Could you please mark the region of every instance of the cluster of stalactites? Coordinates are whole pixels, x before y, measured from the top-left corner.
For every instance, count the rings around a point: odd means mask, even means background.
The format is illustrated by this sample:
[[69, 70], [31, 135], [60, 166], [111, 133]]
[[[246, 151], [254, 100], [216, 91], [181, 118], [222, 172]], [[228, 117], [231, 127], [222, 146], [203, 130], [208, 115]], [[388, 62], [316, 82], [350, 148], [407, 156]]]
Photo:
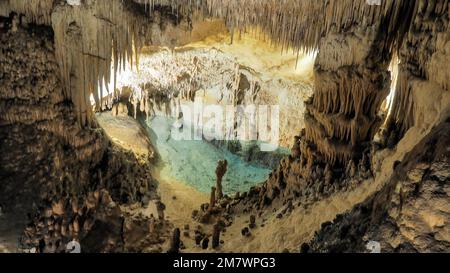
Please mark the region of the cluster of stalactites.
[[22, 14], [26, 16], [28, 21], [38, 24], [47, 25], [51, 25], [51, 16], [55, 1], [56, 0], [0, 0], [0, 15], [8, 16], [10, 12], [14, 12], [18, 14]]
[[[380, 20], [375, 39], [365, 39], [369, 43], [360, 48], [370, 48], [366, 57], [355, 62], [353, 58], [342, 58], [346, 54], [341, 54], [331, 66], [329, 58], [318, 58], [316, 65], [314, 98], [307, 104], [306, 125], [302, 151], [309, 162], [320, 161], [331, 164], [340, 163], [345, 166], [346, 162], [359, 158], [370, 142], [382, 122], [377, 114], [389, 90], [386, 58], [397, 57], [395, 50], [399, 50], [400, 65], [397, 73], [393, 75], [396, 81], [394, 97], [389, 118], [394, 123], [389, 125], [395, 132], [397, 140], [401, 138], [408, 129], [419, 124], [415, 112], [415, 99], [414, 84], [419, 80], [427, 80], [435, 82], [444, 90], [448, 90], [449, 84], [448, 72], [442, 64], [445, 64], [444, 58], [448, 58], [448, 46], [446, 41], [449, 31], [450, 2], [446, 0], [421, 1], [399, 2], [400, 12], [394, 8], [388, 15]], [[342, 32], [341, 37], [352, 37], [352, 31], [349, 36]], [[365, 35], [371, 35], [368, 30]], [[326, 51], [322, 48], [322, 55]], [[410, 31], [405, 37], [405, 32]]]
[[[138, 63], [139, 50], [150, 35], [151, 28], [142, 28], [145, 24], [149, 24], [150, 18], [135, 16], [124, 8], [120, 1], [97, 0], [89, 5], [82, 5], [70, 7], [66, 6], [57, 6], [52, 14], [52, 24], [55, 35], [55, 44], [56, 56], [60, 67], [66, 97], [71, 99], [76, 107], [79, 121], [83, 126], [89, 124], [93, 113], [90, 100], [91, 94], [95, 100], [97, 109], [106, 104], [102, 101], [104, 97], [112, 99], [117, 95], [114, 87], [114, 96], [104, 96], [103, 86], [107, 86], [110, 81], [116, 81], [117, 74], [127, 63], [132, 65]], [[106, 90], [109, 94], [111, 90]]]
[[[320, 72], [317, 76], [314, 98], [306, 104], [307, 112], [305, 119], [305, 140], [313, 144], [315, 150], [323, 156], [325, 161], [331, 164], [347, 162], [355, 158], [360, 151], [358, 146], [365, 142], [370, 141], [376, 133], [381, 121], [378, 116], [378, 112], [384, 99], [389, 91], [389, 80], [384, 85], [379, 83], [388, 78], [387, 72], [382, 69], [384, 65], [380, 65], [381, 69], [375, 70], [360, 68], [362, 75], [345, 68], [341, 68], [334, 77], [331, 73]], [[333, 82], [333, 77], [339, 79]]]
[[444, 60], [449, 58], [447, 53], [448, 49], [447, 43], [450, 31], [450, 1], [446, 0], [419, 0], [417, 6], [416, 17], [411, 26], [411, 30], [415, 33], [406, 37], [405, 45], [400, 50], [399, 54], [400, 61], [397, 84], [395, 91], [395, 95], [391, 108], [392, 110], [389, 121], [397, 134], [397, 138], [401, 138], [408, 130], [415, 125], [415, 118], [414, 110], [415, 108], [413, 84], [418, 80], [427, 80], [435, 82], [438, 86], [444, 90], [449, 90], [450, 84], [450, 73], [446, 66], [449, 62]]
[[[124, 68], [125, 64], [138, 65], [139, 49], [151, 39], [151, 17], [138, 14], [127, 8], [122, 0], [96, 0], [84, 1], [79, 5], [72, 5], [68, 2], [51, 0], [0, 0], [0, 15], [7, 16], [13, 12], [25, 17], [26, 21], [44, 25], [51, 25], [54, 31], [55, 54], [61, 71], [61, 78], [66, 98], [74, 103], [79, 121], [82, 126], [89, 125], [92, 120], [93, 111], [90, 100], [92, 95], [95, 101], [97, 110], [107, 103], [101, 102], [104, 97], [112, 99], [117, 96], [115, 88], [112, 92], [116, 96], [104, 96], [102, 87], [108, 88], [108, 83], [116, 80], [118, 72]], [[168, 1], [148, 1], [149, 2], [163, 4]], [[109, 94], [111, 90], [106, 90]]]
[[[57, 59], [62, 71], [62, 77], [67, 97], [72, 99], [78, 111], [81, 124], [89, 123], [92, 112], [89, 101], [91, 93], [98, 105], [102, 105], [102, 91], [98, 97], [96, 90], [106, 82], [110, 81], [127, 59], [129, 63], [133, 63], [133, 52], [138, 53], [140, 47], [144, 42], [142, 37], [148, 34], [145, 27], [149, 22], [138, 15], [125, 11], [122, 0], [96, 0], [84, 2], [80, 6], [56, 5], [53, 0], [8, 0], [6, 6], [2, 4], [1, 9], [9, 9], [24, 14], [33, 21], [45, 24], [51, 23], [55, 32], [55, 42]], [[383, 18], [394, 18], [405, 1], [383, 0], [380, 6], [372, 6], [367, 4], [366, 0], [201, 0], [132, 0], [150, 12], [158, 6], [170, 6], [175, 13], [212, 16], [224, 19], [231, 30], [244, 30], [251, 26], [258, 26], [274, 43], [283, 45], [284, 48], [307, 49], [312, 50], [318, 48], [320, 38], [330, 32], [338, 32], [356, 24], [373, 25]], [[113, 76], [110, 69], [111, 59], [114, 63]]]
[[[373, 138], [381, 123], [378, 112], [389, 91], [388, 61], [392, 55], [394, 49], [400, 45], [399, 41], [409, 22], [397, 16], [403, 10], [406, 17], [410, 16], [414, 11], [414, 4], [409, 5], [400, 1], [394, 2], [384, 1], [385, 6], [378, 7], [379, 10], [369, 10], [363, 7], [357, 8], [358, 0], [352, 4], [345, 1], [340, 1], [338, 6], [336, 2], [330, 1], [330, 7], [334, 7], [331, 14], [327, 12], [325, 19], [325, 33], [333, 33], [322, 40], [321, 51], [316, 61], [315, 86], [314, 97], [306, 104], [307, 112], [305, 116], [305, 132], [302, 145], [302, 152], [309, 163], [316, 162], [325, 162], [333, 166], [337, 164], [344, 166], [351, 160], [359, 160], [365, 147]], [[358, 14], [359, 10], [362, 16], [357, 23], [349, 24], [349, 18], [356, 18], [348, 12]], [[330, 25], [329, 20], [333, 21], [336, 14], [341, 14], [341, 8], [344, 16]], [[389, 7], [388, 11], [382, 11], [385, 7]]]
[[[240, 65], [231, 58], [227, 58], [223, 60], [211, 59], [209, 55], [211, 51], [217, 54], [217, 50], [211, 49], [198, 55], [185, 52], [180, 53], [176, 52], [157, 55], [143, 59], [144, 66], [140, 71], [138, 77], [122, 77], [117, 86], [120, 93], [120, 101], [130, 103], [134, 108], [134, 115], [136, 119], [138, 110], [148, 118], [154, 116], [158, 110], [174, 117], [179, 117], [180, 105], [181, 101], [195, 101], [197, 95], [204, 96], [202, 91], [212, 86], [219, 88], [222, 95], [219, 102], [226, 103], [231, 103], [235, 106], [244, 104], [244, 101], [255, 103], [256, 95], [260, 90], [259, 78], [255, 76], [256, 72]], [[215, 73], [218, 65], [223, 65], [224, 72], [219, 74]], [[164, 77], [151, 73], [147, 70], [158, 70]], [[212, 69], [204, 69], [206, 67]]]
[[251, 26], [259, 26], [263, 31], [274, 43], [279, 44], [286, 48], [293, 48], [299, 50], [312, 50], [317, 49], [321, 38], [329, 32], [342, 32], [355, 25], [372, 26], [377, 24], [384, 18], [387, 32], [392, 33], [395, 38], [398, 30], [407, 31], [394, 22], [398, 20], [406, 6], [414, 5], [414, 1], [401, 1], [389, 0], [381, 1], [381, 5], [369, 5], [366, 0], [239, 0], [207, 0], [207, 14], [225, 19], [228, 26], [232, 29], [244, 30]]

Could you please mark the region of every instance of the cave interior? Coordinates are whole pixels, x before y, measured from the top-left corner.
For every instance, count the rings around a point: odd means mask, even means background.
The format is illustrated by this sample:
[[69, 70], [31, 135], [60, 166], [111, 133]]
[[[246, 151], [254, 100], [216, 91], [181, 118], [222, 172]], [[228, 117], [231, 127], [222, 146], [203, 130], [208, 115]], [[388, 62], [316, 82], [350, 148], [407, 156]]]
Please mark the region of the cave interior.
[[360, 0], [0, 0], [0, 252], [24, 252], [57, 253], [70, 251], [68, 245], [78, 244], [83, 252], [371, 252], [450, 252], [450, 0], [383, 0], [378, 3]]

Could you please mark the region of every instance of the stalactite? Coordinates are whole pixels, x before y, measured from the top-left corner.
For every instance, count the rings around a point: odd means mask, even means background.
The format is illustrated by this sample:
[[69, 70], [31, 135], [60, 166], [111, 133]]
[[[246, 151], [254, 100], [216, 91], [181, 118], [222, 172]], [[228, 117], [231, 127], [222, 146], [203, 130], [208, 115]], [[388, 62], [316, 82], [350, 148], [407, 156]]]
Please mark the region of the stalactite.
[[[416, 119], [413, 83], [417, 81], [430, 81], [435, 82], [438, 86], [444, 90], [448, 90], [450, 76], [447, 68], [441, 66], [450, 62], [448, 51], [448, 42], [449, 25], [450, 3], [446, 0], [436, 0], [432, 1], [418, 0], [416, 3], [416, 14], [417, 18], [412, 22], [411, 29], [415, 35], [408, 35], [405, 39], [404, 46], [400, 48], [398, 57], [401, 61], [398, 70], [398, 75], [397, 84], [392, 104], [390, 117], [388, 122], [397, 135], [396, 138], [399, 139], [412, 127], [416, 125]], [[434, 27], [430, 28], [438, 22], [439, 28]]]
[[[51, 0], [34, 0], [30, 1], [18, 0], [9, 0], [6, 7], [0, 6], [2, 13], [6, 13], [5, 9], [13, 10], [26, 15], [32, 21], [52, 25], [55, 31], [55, 41], [58, 59], [61, 69], [67, 97], [72, 99], [79, 111], [79, 117], [82, 124], [88, 123], [92, 115], [88, 100], [92, 93], [99, 109], [102, 103], [102, 93], [99, 98], [95, 91], [105, 82], [109, 82], [112, 76], [109, 68], [113, 59], [114, 75], [127, 63], [138, 63], [139, 50], [150, 33], [140, 26], [146, 26], [150, 22], [135, 14], [126, 11], [121, 0], [96, 0], [77, 6], [58, 5]], [[289, 47], [299, 50], [318, 49], [320, 40], [326, 33], [340, 31], [360, 22], [373, 26], [382, 17], [387, 17], [394, 10], [396, 14], [401, 8], [404, 1], [383, 1], [381, 6], [370, 6], [363, 0], [320, 0], [316, 1], [304, 0], [161, 0], [133, 0], [151, 13], [159, 6], [170, 6], [175, 14], [183, 14], [189, 16], [212, 16], [224, 19], [230, 28], [244, 31], [250, 26], [256, 26], [284, 49]], [[333, 104], [334, 110], [340, 106], [334, 101], [324, 100]], [[183, 94], [191, 97], [193, 90], [189, 90]], [[331, 92], [323, 96], [338, 96]], [[325, 108], [324, 103], [319, 108]], [[95, 17], [91, 12], [95, 10]]]
[[51, 25], [51, 16], [55, 0], [2, 0], [0, 3], [0, 15], [8, 16], [10, 12], [14, 12], [20, 14], [24, 14], [29, 22], [40, 24]]
[[[82, 125], [87, 125], [91, 121], [92, 111], [90, 104], [90, 96], [93, 95], [98, 110], [102, 106], [103, 92], [102, 87], [104, 82], [108, 83], [112, 77], [116, 80], [118, 72], [128, 63], [133, 64], [137, 59], [133, 54], [138, 52], [147, 37], [151, 37], [150, 30], [143, 31], [139, 26], [150, 24], [150, 18], [136, 16], [125, 9], [119, 1], [96, 0], [88, 6], [83, 5], [70, 7], [64, 6], [56, 7], [52, 15], [52, 24], [55, 34], [55, 41], [56, 53], [59, 63], [67, 97], [72, 99], [78, 111], [78, 116]], [[113, 65], [113, 75], [111, 75], [111, 65]], [[96, 91], [100, 89], [100, 98]], [[113, 97], [118, 97], [116, 92]], [[95, 10], [95, 16], [91, 13]]]
[[[231, 32], [243, 33], [252, 26], [275, 44], [281, 45], [283, 51], [289, 49], [310, 51], [320, 49], [323, 54], [318, 53], [314, 99], [306, 105], [308, 110], [305, 139], [306, 143], [302, 145], [302, 156], [323, 157], [331, 162], [344, 162], [353, 158], [358, 151], [357, 146], [371, 139], [377, 128], [377, 112], [390, 87], [379, 83], [388, 82], [387, 67], [390, 56], [401, 47], [401, 42], [410, 27], [420, 28], [412, 23], [415, 15], [426, 18], [448, 13], [448, 1], [438, 0], [428, 3], [422, 0], [410, 1], [384, 0], [379, 6], [367, 4], [366, 0], [142, 0], [132, 0], [150, 16], [143, 16], [136, 10], [124, 8], [132, 1], [108, 0], [98, 0], [86, 2], [79, 6], [70, 6], [50, 0], [10, 0], [0, 3], [0, 14], [8, 14], [11, 10], [23, 14], [32, 22], [53, 25], [57, 59], [59, 63], [66, 96], [73, 101], [78, 111], [78, 118], [83, 125], [89, 124], [93, 113], [90, 104], [91, 93], [99, 109], [103, 104], [103, 91], [100, 87], [100, 97], [95, 93], [104, 82], [117, 81], [117, 73], [127, 64], [138, 64], [140, 48], [151, 40], [151, 28], [145, 28], [152, 20], [152, 14], [162, 7], [171, 7], [173, 14], [196, 18], [211, 16], [224, 19]], [[403, 132], [412, 126], [414, 121], [413, 104], [409, 83], [410, 77], [433, 78], [443, 89], [448, 89], [448, 73], [441, 69], [430, 70], [426, 68], [430, 62], [427, 48], [422, 48], [414, 58], [417, 63], [403, 69], [400, 73], [393, 105], [393, 117]], [[193, 71], [183, 79], [173, 79], [173, 88], [180, 92], [182, 98], [192, 99], [202, 80]], [[153, 105], [160, 106], [164, 100], [151, 94], [151, 90], [144, 88], [129, 97], [144, 109], [151, 109]], [[234, 90], [234, 103], [238, 104], [241, 72], [238, 66], [230, 87]], [[432, 50], [436, 44], [444, 44], [448, 36], [442, 35], [429, 42]], [[335, 48], [340, 35], [350, 40], [347, 47]], [[410, 38], [411, 46], [427, 44]], [[117, 98], [115, 83], [113, 93], [108, 99]], [[412, 59], [412, 56], [399, 55], [399, 59]], [[307, 162], [313, 162], [314, 158], [307, 158]], [[250, 92], [256, 88], [251, 83]], [[145, 100], [142, 95], [149, 96]]]

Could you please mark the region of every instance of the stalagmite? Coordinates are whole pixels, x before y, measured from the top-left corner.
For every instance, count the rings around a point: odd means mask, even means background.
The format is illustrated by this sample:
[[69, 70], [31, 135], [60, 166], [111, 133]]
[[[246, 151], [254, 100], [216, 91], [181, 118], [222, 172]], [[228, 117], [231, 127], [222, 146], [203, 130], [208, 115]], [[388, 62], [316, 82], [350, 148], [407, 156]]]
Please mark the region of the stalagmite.
[[250, 215], [249, 223], [249, 227], [252, 229], [256, 228], [256, 219], [255, 215]]
[[72, 224], [73, 226], [73, 232], [76, 234], [78, 234], [80, 230], [80, 228], [78, 218], [75, 218]]
[[205, 237], [202, 241], [201, 245], [203, 250], [206, 250], [208, 248], [209, 242], [209, 238], [207, 237]]
[[216, 196], [217, 200], [219, 200], [223, 197], [222, 182], [223, 176], [226, 174], [227, 170], [228, 163], [227, 160], [220, 160], [217, 165], [216, 172]]
[[210, 201], [208, 209], [210, 211], [212, 211], [215, 206], [216, 202], [216, 187], [212, 187], [211, 190], [210, 197]]
[[161, 201], [157, 201], [156, 204], [157, 211], [158, 215], [158, 219], [160, 220], [164, 220], [165, 218], [164, 212], [166, 208], [166, 207]]
[[180, 230], [179, 228], [175, 228], [173, 232], [170, 243], [170, 248], [168, 251], [168, 253], [179, 253], [180, 246], [181, 242], [180, 237]]
[[215, 224], [213, 227], [212, 240], [211, 245], [213, 249], [215, 249], [219, 247], [220, 243], [220, 236], [221, 228], [219, 224]]

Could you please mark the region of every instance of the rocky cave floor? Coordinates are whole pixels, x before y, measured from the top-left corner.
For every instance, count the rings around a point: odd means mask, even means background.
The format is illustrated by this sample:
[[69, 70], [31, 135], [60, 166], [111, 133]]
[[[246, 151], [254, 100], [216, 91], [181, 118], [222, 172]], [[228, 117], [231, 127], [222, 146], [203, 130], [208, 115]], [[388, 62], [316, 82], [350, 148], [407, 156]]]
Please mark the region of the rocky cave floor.
[[[399, 243], [403, 234], [395, 235], [396, 224], [391, 216], [401, 205], [411, 215], [429, 214], [425, 223], [421, 224], [422, 219], [409, 219], [409, 224], [415, 225], [415, 231], [423, 242], [423, 251], [447, 251], [449, 247], [441, 244], [435, 249], [426, 249], [432, 239], [448, 236], [448, 228], [443, 219], [445, 215], [437, 215], [430, 204], [428, 212], [422, 207], [417, 214], [418, 206], [432, 200], [441, 204], [441, 209], [448, 209], [448, 189], [450, 145], [450, 120], [437, 128], [410, 153], [406, 157], [403, 163], [395, 162], [395, 173], [385, 186], [371, 179], [366, 180], [349, 190], [344, 190], [309, 204], [299, 201], [276, 208], [261, 210], [252, 210], [251, 201], [240, 198], [223, 199], [224, 203], [234, 203], [234, 210], [227, 210], [225, 206], [218, 205], [225, 213], [219, 212], [220, 217], [213, 220], [201, 221], [192, 216], [193, 212], [200, 210], [203, 204], [208, 204], [210, 196], [180, 182], [160, 177], [158, 169], [153, 169], [152, 175], [158, 181], [157, 192], [165, 208], [164, 214], [167, 222], [155, 242], [149, 244], [148, 229], [151, 225], [145, 219], [151, 219], [158, 214], [158, 200], [148, 200], [130, 205], [121, 205], [120, 210], [136, 222], [130, 221], [130, 236], [127, 251], [160, 252], [168, 251], [171, 247], [174, 228], [180, 228], [181, 252], [297, 252], [301, 251], [334, 252], [367, 252], [366, 245], [369, 240], [389, 241], [389, 251], [413, 252], [421, 250], [406, 243]], [[112, 116], [108, 118], [99, 118], [99, 123], [113, 142], [138, 157], [155, 156], [147, 130], [135, 119], [126, 115]], [[2, 232], [2, 251], [6, 252], [17, 251], [17, 238], [21, 233], [26, 219], [11, 217], [4, 213], [0, 217], [0, 225]], [[401, 192], [419, 196], [423, 203], [398, 204], [399, 183], [403, 189]], [[213, 249], [210, 244], [216, 222], [225, 222], [221, 232], [219, 246]], [[428, 229], [433, 226], [439, 227], [440, 231], [432, 237], [421, 238], [422, 229]], [[383, 177], [393, 171], [384, 170]], [[390, 158], [395, 158], [395, 152], [391, 152]], [[147, 238], [147, 242], [142, 244], [142, 238]], [[391, 247], [398, 244], [396, 249]]]
[[[383, 166], [377, 175], [381, 177], [392, 176], [384, 185], [372, 178], [353, 178], [361, 181], [330, 195], [321, 196], [313, 200], [289, 201], [282, 205], [277, 205], [257, 210], [251, 197], [228, 197], [218, 200], [213, 212], [208, 210], [210, 194], [202, 193], [180, 181], [174, 181], [167, 177], [161, 178], [157, 169], [153, 175], [159, 180], [158, 192], [166, 207], [165, 216], [174, 226], [180, 228], [181, 252], [296, 252], [303, 251], [326, 252], [367, 252], [366, 244], [370, 241], [390, 242], [383, 244], [385, 251], [410, 252], [418, 251], [417, 246], [412, 247], [402, 240], [403, 234], [394, 235], [395, 224], [389, 224], [391, 211], [397, 209], [388, 202], [397, 203], [395, 189], [401, 183], [405, 192], [412, 191], [422, 199], [442, 203], [443, 208], [447, 208], [448, 195], [449, 145], [447, 136], [449, 132], [450, 123], [446, 122], [434, 130], [406, 156], [403, 163], [394, 160], [401, 151], [382, 151], [389, 154], [389, 160], [395, 163], [389, 167]], [[114, 131], [113, 119], [103, 119], [102, 126], [113, 140], [118, 143], [144, 143], [150, 139], [149, 135], [142, 134], [137, 128], [140, 124], [131, 117], [121, 116], [120, 120], [127, 119], [122, 125], [128, 129]], [[448, 236], [448, 230], [441, 217], [445, 217], [445, 213], [439, 217], [433, 210], [433, 205], [428, 205], [430, 211], [423, 213], [433, 213], [434, 217], [427, 220], [426, 224], [430, 226], [440, 226], [439, 236]], [[221, 225], [219, 246], [212, 248], [212, 238], [217, 225]], [[433, 239], [428, 238], [421, 251], [446, 251], [449, 246], [442, 245], [435, 249], [426, 249]], [[147, 216], [156, 212], [155, 204], [149, 203], [141, 212]], [[422, 232], [421, 220], [416, 219], [411, 224], [416, 225], [416, 234]], [[414, 204], [407, 211], [415, 216], [418, 205]], [[135, 147], [127, 147], [135, 153], [143, 150]], [[126, 132], [131, 135], [125, 136], [119, 132]], [[356, 209], [353, 205], [362, 203]], [[408, 178], [410, 182], [401, 182]], [[415, 189], [406, 190], [407, 186]], [[134, 126], [136, 132], [132, 134]]]
[[[277, 209], [256, 211], [252, 207], [252, 202], [240, 197], [226, 197], [221, 200], [217, 200], [216, 211], [211, 217], [202, 218], [194, 214], [209, 214], [208, 207], [210, 203], [210, 194], [187, 185], [185, 181], [177, 181], [169, 176], [161, 176], [161, 168], [156, 168], [152, 174], [158, 181], [158, 193], [165, 206], [165, 218], [181, 231], [181, 252], [262, 252], [273, 251], [280, 252], [285, 251], [298, 252], [300, 248], [300, 242], [304, 242], [313, 236], [316, 227], [320, 226], [323, 222], [332, 220], [335, 214], [346, 210], [355, 202], [363, 200], [363, 196], [357, 196], [364, 190], [368, 194], [374, 189], [373, 181], [364, 182], [357, 191], [335, 196], [322, 202], [318, 202], [311, 207], [307, 207], [299, 202], [289, 204]], [[113, 141], [136, 154], [149, 153], [146, 149], [151, 141], [151, 135], [143, 133], [150, 130], [136, 120], [125, 113], [116, 116], [108, 112], [97, 115], [99, 123]], [[126, 209], [131, 212], [141, 213], [148, 218], [151, 214], [157, 215], [156, 203], [151, 201], [142, 208], [136, 207]], [[220, 246], [211, 248], [214, 227], [219, 222], [223, 227], [220, 236]], [[240, 208], [233, 210], [230, 205], [237, 207], [241, 206], [248, 209], [244, 212], [239, 212]], [[210, 186], [215, 184], [215, 179], [209, 179]], [[170, 245], [165, 245], [167, 250]], [[215, 159], [212, 164], [216, 164]], [[213, 172], [214, 168], [209, 169]], [[178, 156], [182, 156], [181, 152]]]

